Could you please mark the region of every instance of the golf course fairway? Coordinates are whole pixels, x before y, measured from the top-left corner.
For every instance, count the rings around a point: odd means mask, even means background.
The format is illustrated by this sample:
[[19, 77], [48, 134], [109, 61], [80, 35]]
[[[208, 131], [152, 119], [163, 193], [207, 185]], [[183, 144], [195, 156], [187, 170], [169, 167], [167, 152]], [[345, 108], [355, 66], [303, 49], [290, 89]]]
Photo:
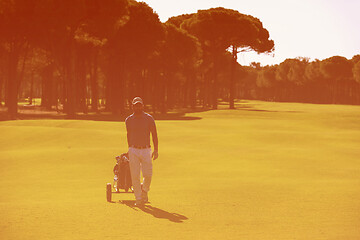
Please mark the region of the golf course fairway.
[[304, 240], [360, 240], [360, 106], [281, 103], [254, 101], [240, 101], [236, 110], [229, 110], [222, 106], [217, 110], [189, 113], [184, 118], [163, 120], [156, 120], [159, 139], [159, 159], [154, 161], [152, 186], [149, 195], [150, 204], [141, 209], [133, 206], [134, 194], [113, 194], [111, 203], [106, 201], [106, 182], [113, 182], [112, 170], [115, 163], [115, 156], [127, 151], [125, 122], [76, 120], [20, 120], [0, 122], [0, 240], [112, 239], [187, 239]]

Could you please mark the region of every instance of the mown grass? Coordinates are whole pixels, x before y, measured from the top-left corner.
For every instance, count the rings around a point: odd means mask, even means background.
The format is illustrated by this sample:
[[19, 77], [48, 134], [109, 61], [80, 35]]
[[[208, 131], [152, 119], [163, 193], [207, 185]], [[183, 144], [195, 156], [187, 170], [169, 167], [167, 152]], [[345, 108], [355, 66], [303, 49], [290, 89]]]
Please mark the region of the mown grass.
[[160, 158], [154, 162], [154, 176], [150, 196], [151, 206], [141, 210], [132, 207], [133, 196], [129, 194], [113, 194], [114, 203], [107, 203], [105, 199], [105, 184], [112, 181], [112, 169], [116, 155], [127, 151], [124, 122], [64, 120], [24, 120], [0, 122], [0, 220], [0, 239], [236, 239], [360, 239], [360, 160], [360, 106], [302, 104], [294, 103], [272, 103], [256, 101], [242, 101], [234, 111], [225, 109], [187, 114], [199, 120], [157, 120], [160, 146]]

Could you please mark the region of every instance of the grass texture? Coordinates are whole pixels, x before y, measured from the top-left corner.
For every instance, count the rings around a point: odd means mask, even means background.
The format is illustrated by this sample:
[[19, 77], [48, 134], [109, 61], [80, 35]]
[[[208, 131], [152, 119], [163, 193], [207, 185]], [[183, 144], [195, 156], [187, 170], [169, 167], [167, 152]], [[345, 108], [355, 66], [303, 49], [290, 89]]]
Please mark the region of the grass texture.
[[106, 202], [105, 191], [107, 182], [112, 182], [115, 156], [127, 151], [125, 122], [73, 120], [21, 120], [0, 122], [0, 239], [22, 240], [33, 239], [249, 239], [303, 240], [360, 239], [360, 106], [241, 101], [235, 110], [224, 109], [186, 114], [194, 120], [156, 120], [159, 138], [159, 159], [153, 162], [154, 174], [149, 197], [151, 203], [141, 210], [133, 206], [134, 194], [113, 194], [113, 203]]

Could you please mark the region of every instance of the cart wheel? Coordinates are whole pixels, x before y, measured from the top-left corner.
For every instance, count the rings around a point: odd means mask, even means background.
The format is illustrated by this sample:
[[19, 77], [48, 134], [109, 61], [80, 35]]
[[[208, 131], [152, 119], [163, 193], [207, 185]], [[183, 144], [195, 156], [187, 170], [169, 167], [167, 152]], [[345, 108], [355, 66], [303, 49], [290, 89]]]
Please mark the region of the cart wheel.
[[112, 194], [111, 183], [107, 183], [106, 192], [106, 197], [108, 202], [111, 202]]

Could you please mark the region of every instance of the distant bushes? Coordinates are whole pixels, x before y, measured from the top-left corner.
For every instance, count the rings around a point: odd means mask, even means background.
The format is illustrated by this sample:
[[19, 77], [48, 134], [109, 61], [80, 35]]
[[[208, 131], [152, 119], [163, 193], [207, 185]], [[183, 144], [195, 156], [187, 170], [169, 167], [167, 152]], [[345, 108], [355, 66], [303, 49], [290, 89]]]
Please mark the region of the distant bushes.
[[[335, 56], [321, 61], [317, 60], [310, 62], [305, 58], [287, 59], [278, 65], [260, 67], [259, 64], [252, 64], [252, 67], [245, 67], [249, 79], [244, 84], [249, 86], [244, 88], [241, 83], [242, 79], [239, 79], [239, 85], [238, 90], [240, 97], [270, 101], [288, 101], [299, 102], [322, 103], [345, 104], [360, 104], [360, 55], [356, 55], [350, 60], [340, 56]], [[242, 89], [251, 89], [251, 91], [245, 91]]]

